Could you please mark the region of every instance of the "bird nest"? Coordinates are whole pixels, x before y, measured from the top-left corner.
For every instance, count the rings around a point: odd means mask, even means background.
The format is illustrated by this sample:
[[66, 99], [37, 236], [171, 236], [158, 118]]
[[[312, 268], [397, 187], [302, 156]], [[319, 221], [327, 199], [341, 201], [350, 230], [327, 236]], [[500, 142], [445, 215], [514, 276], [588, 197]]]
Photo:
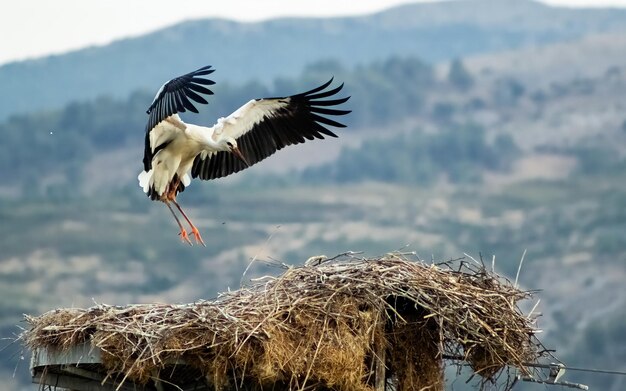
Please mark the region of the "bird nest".
[[443, 358], [462, 357], [482, 379], [492, 380], [502, 374], [504, 368], [514, 367], [523, 373], [528, 373], [525, 363], [537, 362], [541, 346], [534, 336], [534, 321], [519, 310], [518, 302], [531, 296], [476, 263], [461, 261], [438, 264], [410, 260], [397, 253], [375, 259], [364, 259], [346, 255], [330, 260], [319, 258], [319, 264], [288, 268], [281, 276], [257, 279], [252, 285], [220, 295], [216, 300], [177, 305], [151, 304], [122, 307], [102, 305], [87, 309], [57, 309], [36, 317], [26, 316], [30, 328], [21, 336], [29, 348], [65, 351], [84, 343], [100, 350], [102, 363], [109, 377], [146, 384], [164, 376], [165, 368], [173, 363], [183, 363], [201, 374], [201, 381], [220, 390], [241, 388], [244, 383], [259, 388], [308, 388], [369, 391], [380, 388], [381, 374], [384, 384], [392, 384], [400, 391], [422, 389], [443, 390]]

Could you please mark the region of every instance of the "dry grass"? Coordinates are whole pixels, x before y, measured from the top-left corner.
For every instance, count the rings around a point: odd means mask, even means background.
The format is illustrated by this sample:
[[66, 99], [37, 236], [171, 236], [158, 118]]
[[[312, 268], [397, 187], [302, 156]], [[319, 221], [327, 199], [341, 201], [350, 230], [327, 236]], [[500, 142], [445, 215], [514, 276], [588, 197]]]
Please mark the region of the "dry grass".
[[448, 264], [432, 265], [410, 260], [399, 254], [391, 254], [379, 259], [363, 259], [345, 256], [316, 265], [288, 268], [281, 276], [264, 278], [245, 288], [224, 294], [214, 300], [181, 305], [148, 304], [117, 307], [101, 305], [88, 309], [57, 309], [36, 317], [26, 317], [30, 327], [22, 337], [28, 347], [66, 350], [85, 342], [102, 350], [102, 361], [108, 372], [144, 384], [155, 378], [168, 363], [182, 360], [202, 373], [206, 382], [221, 390], [247, 380], [262, 387], [278, 384], [300, 389], [311, 386], [342, 390], [369, 391], [374, 388], [374, 369], [379, 358], [384, 356], [388, 380], [394, 382], [398, 390], [443, 390], [443, 355], [462, 355], [476, 373], [490, 380], [509, 365], [526, 372], [523, 362], [535, 362], [539, 355], [539, 342], [534, 338], [534, 323], [518, 309], [517, 302], [530, 296], [478, 265], [461, 261]]

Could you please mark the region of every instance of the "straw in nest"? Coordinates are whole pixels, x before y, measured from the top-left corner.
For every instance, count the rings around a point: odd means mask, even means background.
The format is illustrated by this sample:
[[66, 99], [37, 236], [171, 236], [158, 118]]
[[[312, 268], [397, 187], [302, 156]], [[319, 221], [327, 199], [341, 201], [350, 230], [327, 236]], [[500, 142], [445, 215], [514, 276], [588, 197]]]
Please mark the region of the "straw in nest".
[[349, 391], [370, 391], [375, 389], [377, 368], [385, 363], [384, 381], [393, 382], [399, 391], [421, 389], [443, 390], [443, 356], [463, 356], [476, 373], [486, 379], [493, 379], [508, 365], [527, 373], [524, 363], [536, 361], [540, 353], [533, 322], [519, 310], [517, 303], [530, 295], [480, 266], [462, 261], [435, 265], [409, 259], [398, 254], [391, 254], [381, 258], [367, 259], [345, 256], [313, 266], [291, 267], [278, 277], [267, 277], [239, 290], [223, 294], [215, 300], [181, 305], [150, 304], [121, 307], [101, 305], [88, 309], [58, 309], [36, 317], [27, 317], [30, 327], [22, 337], [28, 347], [66, 350], [85, 342], [102, 351], [102, 363], [109, 375], [145, 384], [164, 374], [163, 370], [170, 362], [183, 362], [203, 374], [204, 382], [222, 389], [250, 383], [262, 388], [278, 387], [302, 389], [309, 386]]

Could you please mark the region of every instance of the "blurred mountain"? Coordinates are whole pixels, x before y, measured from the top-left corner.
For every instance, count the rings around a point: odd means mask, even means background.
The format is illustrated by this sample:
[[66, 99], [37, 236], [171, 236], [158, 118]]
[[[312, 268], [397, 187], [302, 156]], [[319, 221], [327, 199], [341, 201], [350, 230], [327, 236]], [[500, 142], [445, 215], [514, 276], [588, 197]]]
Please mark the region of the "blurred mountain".
[[494, 52], [577, 39], [589, 34], [626, 31], [626, 9], [575, 9], [551, 7], [529, 0], [458, 0], [438, 3], [410, 4], [367, 16], [325, 19], [290, 18], [254, 23], [241, 23], [218, 19], [189, 21], [139, 37], [120, 40], [102, 47], [92, 47], [62, 55], [6, 64], [0, 68], [0, 83], [3, 87], [0, 109], [0, 119], [19, 112], [62, 107], [68, 102], [104, 95], [123, 97], [138, 89], [152, 90], [174, 75], [208, 64], [213, 64], [218, 71], [215, 76], [218, 81], [243, 83], [254, 79], [266, 84], [275, 78], [296, 76], [305, 64], [324, 58], [333, 58], [348, 66], [385, 59], [391, 55], [416, 56], [428, 62], [435, 62], [473, 54]]

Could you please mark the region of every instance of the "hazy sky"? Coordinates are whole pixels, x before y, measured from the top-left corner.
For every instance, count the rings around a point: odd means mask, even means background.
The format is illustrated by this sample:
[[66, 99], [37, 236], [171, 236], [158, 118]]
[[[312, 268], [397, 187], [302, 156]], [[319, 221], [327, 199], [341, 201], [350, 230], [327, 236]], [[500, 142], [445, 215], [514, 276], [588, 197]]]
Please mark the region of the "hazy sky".
[[[187, 19], [211, 17], [221, 17], [243, 21], [255, 21], [280, 16], [330, 16], [364, 14], [384, 9], [394, 5], [406, 3], [411, 0], [367, 0], [349, 1], [327, 0], [230, 0], [223, 1], [205, 0], [107, 0], [97, 1], [75, 0], [21, 0], [9, 2], [2, 7], [3, 19], [0, 25], [0, 63], [62, 52], [96, 44], [105, 44], [116, 39], [145, 33]], [[626, 7], [626, 0], [544, 0], [548, 4], [571, 6], [615, 6]]]

